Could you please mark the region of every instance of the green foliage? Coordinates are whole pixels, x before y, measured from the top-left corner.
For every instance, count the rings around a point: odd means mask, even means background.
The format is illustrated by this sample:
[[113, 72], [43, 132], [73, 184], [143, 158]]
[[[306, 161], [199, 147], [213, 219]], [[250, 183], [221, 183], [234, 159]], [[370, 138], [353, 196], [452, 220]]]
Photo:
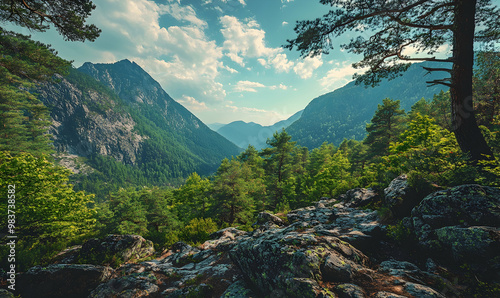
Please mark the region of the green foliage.
[[411, 240], [411, 231], [403, 225], [402, 221], [399, 221], [397, 224], [393, 225], [388, 225], [387, 228], [387, 234], [389, 237], [402, 244], [407, 243]]
[[31, 30], [44, 32], [48, 29], [50, 24], [54, 25], [58, 31], [65, 39], [73, 41], [83, 41], [87, 40], [94, 41], [99, 35], [101, 31], [94, 25], [88, 25], [84, 23], [96, 6], [89, 0], [72, 1], [60, 0], [51, 1], [27, 0], [13, 0], [8, 2], [4, 1], [0, 2], [0, 22], [12, 22], [17, 25], [27, 28]]
[[217, 231], [218, 229], [217, 224], [210, 218], [194, 218], [182, 229], [179, 238], [189, 244], [194, 245], [198, 245], [210, 239], [209, 235]]
[[191, 219], [199, 217], [205, 217], [207, 212], [213, 204], [209, 194], [211, 187], [210, 181], [206, 178], [202, 178], [196, 173], [192, 173], [186, 180], [183, 186], [176, 190], [175, 189], [174, 195], [177, 209], [184, 223], [191, 221]]
[[[461, 153], [454, 137], [450, 132], [437, 125], [434, 120], [427, 116], [423, 116], [416, 114], [413, 121], [408, 124], [408, 129], [400, 135], [398, 142], [391, 144], [390, 149], [390, 154], [385, 159], [393, 168], [398, 168], [401, 173], [407, 173], [416, 181], [423, 179], [439, 185], [449, 185], [450, 182], [459, 184], [463, 183], [472, 182], [475, 173], [467, 164], [465, 159]], [[414, 178], [422, 175], [422, 178]]]
[[[0, 183], [2, 193], [7, 194], [9, 185], [15, 185], [15, 196], [16, 234], [25, 241], [35, 244], [40, 243], [47, 243], [56, 239], [69, 241], [86, 235], [94, 230], [96, 210], [93, 206], [93, 196], [80, 192], [73, 191], [72, 186], [67, 183], [70, 172], [64, 168], [56, 167], [43, 156], [38, 158], [28, 153], [12, 156], [7, 152], [1, 151], [0, 156]], [[7, 196], [5, 196], [1, 208], [3, 214], [7, 214]], [[2, 217], [1, 222], [3, 227], [7, 227], [6, 221], [8, 217]]]
[[386, 154], [388, 150], [390, 142], [394, 142], [404, 128], [405, 112], [399, 108], [400, 104], [400, 100], [392, 100], [388, 98], [383, 100], [383, 104], [379, 105], [370, 123], [365, 127], [368, 134], [364, 141], [370, 148], [370, 156], [381, 156]]
[[50, 124], [48, 110], [35, 96], [27, 91], [34, 88], [36, 82], [50, 80], [55, 73], [66, 73], [70, 63], [56, 56], [53, 50], [41, 43], [30, 40], [27, 36], [4, 31], [0, 27], [0, 146], [0, 150], [9, 151], [15, 154], [22, 152], [29, 152], [38, 156], [43, 153], [50, 153], [52, 149], [50, 142], [50, 136], [46, 133]]
[[479, 124], [487, 127], [491, 129], [495, 122], [495, 118], [500, 116], [500, 52], [479, 52], [477, 55], [477, 65], [473, 79], [473, 85], [474, 91], [476, 116]]

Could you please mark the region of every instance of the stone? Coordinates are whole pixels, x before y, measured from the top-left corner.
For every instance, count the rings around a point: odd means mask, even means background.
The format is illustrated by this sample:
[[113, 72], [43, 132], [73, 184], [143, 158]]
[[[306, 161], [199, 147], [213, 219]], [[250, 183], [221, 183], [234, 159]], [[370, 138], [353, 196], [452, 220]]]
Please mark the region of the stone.
[[344, 194], [339, 197], [344, 203], [346, 207], [363, 207], [379, 199], [378, 193], [377, 193], [372, 189], [358, 188], [353, 189], [349, 190]]
[[256, 297], [243, 281], [237, 281], [230, 285], [226, 290], [221, 296], [221, 298], [247, 298]]
[[23, 274], [19, 275], [18, 280], [19, 284], [17, 285], [16, 294], [21, 294], [22, 297], [54, 298], [58, 297], [62, 298], [73, 297], [77, 298], [82, 297], [87, 297], [93, 289], [103, 282], [109, 279], [113, 272], [113, 268], [95, 265], [67, 264], [56, 264], [45, 267], [39, 266], [33, 267]]
[[4, 289], [0, 289], [0, 298], [15, 298], [14, 294], [13, 294], [10, 292]]
[[341, 285], [337, 285], [334, 289], [335, 291], [339, 296], [341, 298], [363, 298], [367, 297], [364, 292], [362, 288], [360, 286], [353, 284], [339, 284]]
[[152, 274], [137, 274], [133, 275], [129, 275], [112, 279], [105, 283], [101, 284], [94, 290], [90, 293], [89, 298], [106, 298], [110, 297], [121, 298], [129, 298], [146, 297], [159, 291], [159, 288], [156, 284], [156, 277]]
[[415, 297], [424, 298], [444, 298], [446, 297], [433, 289], [427, 286], [419, 284], [408, 282], [404, 285], [404, 290], [410, 294]]
[[446, 190], [436, 192], [425, 197], [419, 205], [413, 209], [410, 219], [404, 222], [417, 237], [420, 247], [448, 264], [468, 264], [475, 274], [479, 274], [483, 279], [500, 282], [500, 257], [498, 253], [500, 249], [500, 190], [496, 188], [483, 186], [475, 184], [456, 186]]
[[407, 298], [404, 296], [400, 295], [384, 291], [382, 291], [375, 294], [374, 298]]
[[150, 240], [147, 240], [138, 235], [109, 235], [102, 239], [93, 238], [87, 241], [83, 244], [77, 257], [75, 258], [77, 263], [95, 264], [99, 265], [104, 264], [110, 264], [113, 266], [117, 266], [132, 259], [136, 260], [151, 256], [155, 251], [153, 244]]
[[416, 190], [412, 188], [409, 184], [407, 175], [401, 175], [396, 178], [392, 180], [388, 187], [384, 189], [384, 205], [388, 207], [391, 211], [393, 217], [398, 218], [402, 218], [410, 215], [412, 209], [421, 201], [422, 197], [418, 194]]

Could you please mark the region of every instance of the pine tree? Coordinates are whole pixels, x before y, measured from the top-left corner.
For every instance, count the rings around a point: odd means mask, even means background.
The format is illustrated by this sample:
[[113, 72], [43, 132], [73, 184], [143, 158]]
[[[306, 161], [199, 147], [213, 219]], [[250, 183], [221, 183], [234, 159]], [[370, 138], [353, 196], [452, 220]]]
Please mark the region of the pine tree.
[[371, 121], [366, 127], [368, 134], [364, 141], [364, 143], [370, 147], [369, 152], [370, 157], [385, 155], [388, 151], [390, 142], [396, 141], [399, 134], [403, 131], [404, 127], [405, 112], [400, 107], [400, 100], [392, 100], [387, 98], [383, 100], [383, 105], [379, 104], [374, 116]]

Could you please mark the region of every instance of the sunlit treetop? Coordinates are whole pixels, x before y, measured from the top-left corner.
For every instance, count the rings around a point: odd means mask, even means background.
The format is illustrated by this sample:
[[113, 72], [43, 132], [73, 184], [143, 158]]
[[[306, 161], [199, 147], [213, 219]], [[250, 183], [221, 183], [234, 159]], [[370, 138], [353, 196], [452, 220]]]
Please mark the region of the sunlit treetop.
[[86, 41], [84, 40], [94, 41], [100, 34], [101, 30], [92, 24], [86, 24], [86, 19], [90, 16], [92, 11], [96, 8], [95, 4], [89, 0], [0, 0], [0, 23], [10, 22], [35, 31], [45, 31], [50, 28], [50, 24], [54, 25], [57, 30], [66, 40], [73, 41]]

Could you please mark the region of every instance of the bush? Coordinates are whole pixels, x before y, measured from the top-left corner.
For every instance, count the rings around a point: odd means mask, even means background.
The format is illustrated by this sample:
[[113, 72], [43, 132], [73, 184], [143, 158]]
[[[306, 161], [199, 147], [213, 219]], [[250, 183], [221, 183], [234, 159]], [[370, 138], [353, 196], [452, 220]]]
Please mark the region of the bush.
[[218, 230], [217, 224], [210, 218], [195, 218], [190, 221], [188, 225], [183, 228], [179, 236], [180, 240], [192, 245], [197, 245], [209, 240], [209, 235]]

